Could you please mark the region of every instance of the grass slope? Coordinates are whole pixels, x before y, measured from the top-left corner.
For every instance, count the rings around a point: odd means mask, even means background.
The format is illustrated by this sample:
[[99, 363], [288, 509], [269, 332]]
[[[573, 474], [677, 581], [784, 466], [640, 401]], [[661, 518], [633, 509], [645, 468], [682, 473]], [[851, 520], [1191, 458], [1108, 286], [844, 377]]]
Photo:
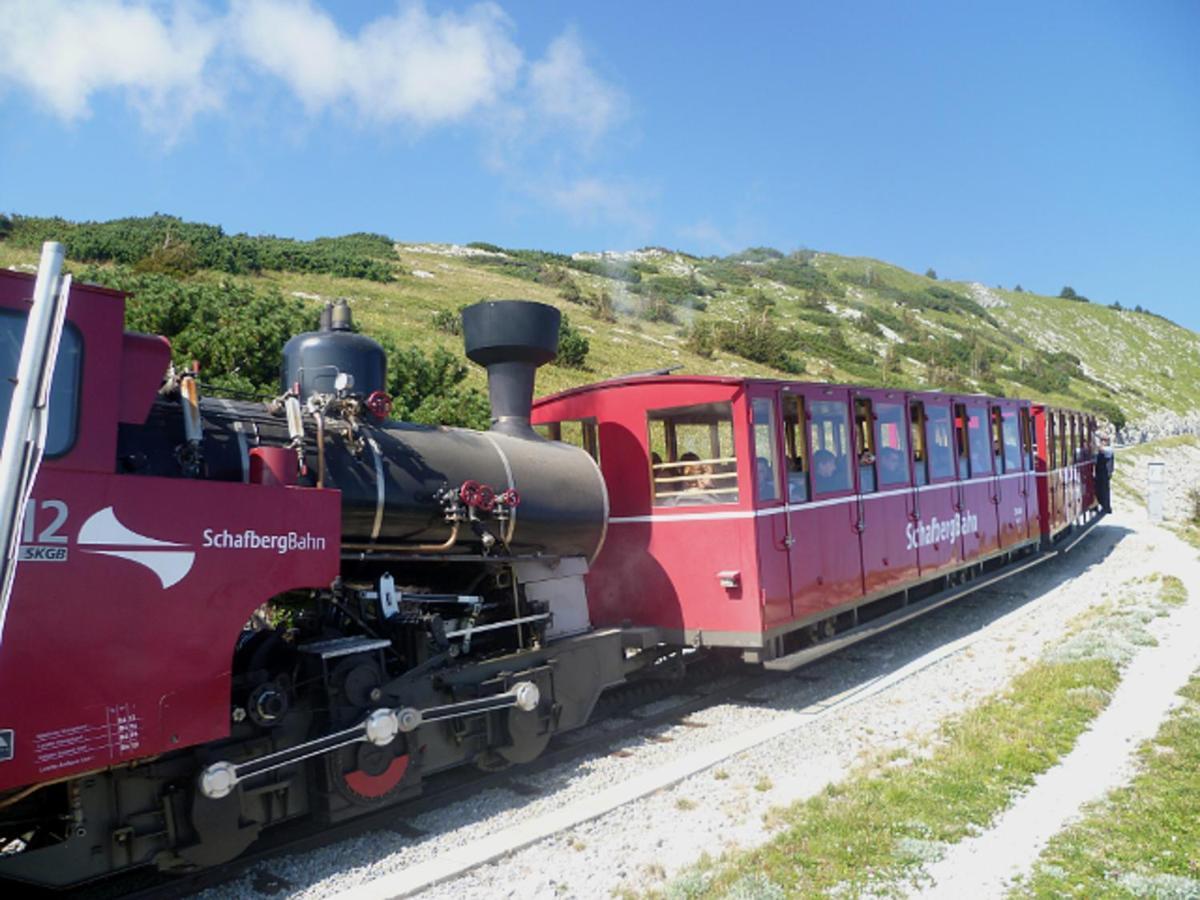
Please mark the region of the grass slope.
[[[460, 338], [434, 327], [434, 317], [483, 298], [526, 298], [557, 304], [591, 343], [585, 368], [546, 367], [540, 376], [539, 392], [549, 392], [611, 376], [670, 365], [691, 373], [787, 377], [997, 393], [1067, 404], [1135, 419], [1163, 409], [1180, 413], [1200, 408], [1200, 336], [1156, 316], [965, 283], [940, 282], [879, 261], [803, 251], [789, 256], [763, 247], [725, 258], [701, 258], [666, 250], [568, 256], [479, 245], [468, 248], [440, 245], [395, 244], [390, 259], [380, 257], [379, 236], [359, 235], [308, 243], [225, 235], [217, 229], [163, 217], [77, 225], [56, 220], [0, 216], [0, 266], [29, 266], [36, 262], [38, 240], [54, 236], [78, 244], [91, 262], [132, 264], [189, 262], [186, 277], [272, 286], [311, 301], [348, 297], [363, 330], [391, 337], [398, 345], [461, 352]], [[178, 235], [195, 235], [204, 246], [180, 248]], [[357, 271], [369, 264], [368, 277], [344, 277], [336, 272]], [[219, 273], [206, 268], [232, 256], [238, 257]], [[482, 387], [483, 372], [474, 370], [469, 382]], [[290, 266], [298, 271], [271, 270], [266, 265]]]

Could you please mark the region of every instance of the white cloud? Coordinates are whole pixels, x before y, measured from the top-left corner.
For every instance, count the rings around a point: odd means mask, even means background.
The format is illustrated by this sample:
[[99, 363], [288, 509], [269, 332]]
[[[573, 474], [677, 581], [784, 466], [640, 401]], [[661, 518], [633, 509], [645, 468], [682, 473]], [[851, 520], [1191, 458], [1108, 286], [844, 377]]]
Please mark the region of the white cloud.
[[386, 122], [402, 119], [426, 126], [459, 120], [499, 99], [514, 86], [524, 58], [510, 35], [511, 26], [499, 7], [489, 3], [475, 5], [461, 15], [451, 12], [432, 15], [419, 3], [401, 5], [395, 14], [373, 19], [356, 37], [344, 34], [330, 16], [307, 0], [244, 0], [233, 7], [230, 24], [238, 54], [286, 83], [311, 113], [348, 103], [365, 119]]
[[173, 130], [198, 112], [219, 105], [219, 94], [205, 77], [205, 66], [219, 38], [215, 23], [194, 13], [192, 4], [174, 3], [163, 17], [145, 3], [110, 0], [0, 0], [0, 80], [25, 88], [62, 120], [71, 121], [90, 115], [89, 101], [94, 93], [114, 89], [123, 89], [151, 128]]
[[203, 12], [196, 0], [0, 0], [0, 85], [24, 89], [64, 122], [87, 117], [95, 95], [117, 91], [142, 112], [149, 125], [185, 124], [198, 112], [219, 108], [235, 91], [256, 91], [263, 75], [281, 82], [312, 117], [329, 111], [350, 112], [378, 126], [401, 122], [427, 127], [467, 121], [527, 146], [568, 136], [594, 141], [621, 119], [626, 99], [590, 68], [578, 36], [571, 29], [552, 41], [543, 58], [530, 64], [515, 41], [512, 23], [496, 3], [480, 2], [463, 11], [430, 12], [420, 0], [404, 0], [354, 33], [345, 32], [327, 10], [313, 0], [232, 0], [226, 13]]
[[543, 120], [556, 125], [567, 125], [591, 141], [600, 137], [624, 115], [626, 101], [621, 93], [601, 79], [588, 65], [583, 48], [575, 31], [569, 30], [551, 42], [544, 59], [531, 64], [529, 81], [534, 103], [534, 112]]
[[653, 192], [629, 182], [590, 177], [585, 177], [543, 191], [544, 200], [552, 207], [564, 213], [576, 225], [612, 224], [628, 228], [633, 239], [652, 231], [653, 219], [645, 207]]

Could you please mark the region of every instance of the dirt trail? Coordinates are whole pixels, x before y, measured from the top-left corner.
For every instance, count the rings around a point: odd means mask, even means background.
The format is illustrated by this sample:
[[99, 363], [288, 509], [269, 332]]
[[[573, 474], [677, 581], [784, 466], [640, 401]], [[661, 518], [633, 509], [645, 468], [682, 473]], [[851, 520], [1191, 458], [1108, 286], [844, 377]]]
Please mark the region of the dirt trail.
[[1181, 578], [1190, 591], [1187, 603], [1169, 615], [1157, 646], [1144, 648], [1128, 666], [1110, 704], [1060, 764], [1048, 771], [987, 832], [954, 845], [946, 856], [925, 870], [935, 883], [916, 892], [921, 897], [954, 898], [1003, 896], [1014, 876], [1027, 872], [1048, 841], [1078, 814], [1082, 806], [1130, 780], [1135, 768], [1134, 753], [1140, 743], [1153, 737], [1167, 713], [1182, 700], [1176, 693], [1200, 665], [1200, 563], [1195, 549], [1135, 513], [1133, 527], [1154, 542], [1154, 569]]

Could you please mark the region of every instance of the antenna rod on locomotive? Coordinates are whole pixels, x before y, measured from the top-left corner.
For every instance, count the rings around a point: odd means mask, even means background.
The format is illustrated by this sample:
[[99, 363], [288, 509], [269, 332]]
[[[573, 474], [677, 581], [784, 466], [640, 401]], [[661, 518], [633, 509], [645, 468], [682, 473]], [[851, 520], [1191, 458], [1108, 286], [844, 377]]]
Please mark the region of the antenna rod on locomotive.
[[50, 389], [70, 290], [71, 276], [60, 277], [65, 254], [63, 245], [56, 242], [44, 242], [17, 370], [0, 455], [0, 552], [4, 553], [0, 575], [0, 643], [3, 638], [4, 623], [20, 551], [21, 530], [30, 493], [42, 459], [48, 426]]
[[487, 368], [493, 430], [523, 437], [535, 436], [530, 423], [536, 368], [556, 357], [561, 316], [558, 308], [537, 302], [521, 300], [482, 301], [463, 310], [462, 317], [465, 351], [468, 359]]

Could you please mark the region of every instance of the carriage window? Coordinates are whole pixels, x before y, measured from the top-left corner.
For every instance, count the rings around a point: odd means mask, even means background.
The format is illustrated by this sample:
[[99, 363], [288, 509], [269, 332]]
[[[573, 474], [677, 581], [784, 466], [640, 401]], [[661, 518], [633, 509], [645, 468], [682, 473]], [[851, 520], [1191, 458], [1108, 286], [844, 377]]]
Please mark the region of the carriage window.
[[1068, 464], [1070, 458], [1068, 452], [1068, 435], [1065, 414], [1059, 413], [1057, 422], [1058, 428], [1057, 432], [1058, 436], [1058, 456], [1059, 466], [1064, 467]]
[[[44, 450], [45, 458], [63, 455], [74, 444], [78, 414], [83, 347], [79, 332], [72, 324], [66, 322], [61, 336], [50, 393], [49, 408], [50, 412]], [[7, 421], [27, 322], [26, 314], [0, 310], [0, 421]]]
[[1052, 413], [1045, 412], [1046, 432], [1046, 441], [1048, 446], [1047, 463], [1049, 469], [1055, 469], [1057, 466], [1057, 451], [1058, 447], [1055, 417]]
[[1000, 406], [992, 406], [991, 411], [991, 429], [992, 453], [995, 460], [994, 470], [997, 474], [1003, 471], [1003, 447], [1002, 424], [1002, 412]]
[[928, 461], [926, 449], [924, 404], [920, 402], [913, 402], [910, 407], [910, 420], [911, 440], [913, 451], [913, 467], [915, 482], [918, 486], [928, 484]]
[[777, 481], [778, 466], [776, 444], [776, 426], [772, 398], [753, 398], [751, 402], [754, 434], [755, 476], [759, 502], [781, 499]]
[[731, 403], [723, 402], [655, 410], [647, 413], [653, 477], [653, 501], [655, 506], [731, 503], [739, 501]]
[[809, 431], [813, 484], [814, 492], [826, 493], [852, 489], [852, 477], [850, 465], [851, 449], [849, 439], [849, 417], [846, 403], [837, 401], [814, 401], [812, 405]]
[[954, 408], [955, 416], [955, 431], [959, 468], [964, 477], [968, 477], [967, 436], [967, 416], [965, 404], [955, 404]]
[[967, 423], [970, 463], [970, 476], [975, 477], [991, 473], [991, 455], [987, 431], [987, 408], [983, 406], [968, 406], [967, 411]]
[[881, 403], [877, 405], [876, 434], [876, 451], [879, 483], [881, 487], [908, 484], [907, 451], [903, 406], [899, 404]]
[[1019, 413], [1020, 423], [1020, 431], [1023, 451], [1026, 459], [1026, 469], [1031, 472], [1035, 470], [1034, 451], [1033, 423], [1028, 409], [1022, 408]]
[[535, 430], [545, 438], [570, 444], [585, 450], [599, 463], [598, 432], [597, 423], [594, 418], [579, 420], [566, 420], [535, 425]]
[[800, 397], [784, 394], [783, 401], [788, 502], [803, 502], [809, 500], [807, 467], [806, 462], [804, 400]]
[[954, 440], [954, 431], [949, 408], [939, 403], [925, 408], [924, 416], [928, 426], [927, 436], [928, 440], [927, 446], [929, 462], [930, 477], [939, 479], [956, 476]]
[[858, 462], [861, 492], [873, 492], [877, 489], [876, 472], [875, 468], [877, 459], [873, 426], [874, 418], [871, 400], [863, 398], [855, 400], [856, 441], [858, 452]]
[[1020, 431], [1018, 414], [1017, 410], [1007, 409], [1002, 412], [1002, 432], [1004, 471], [1009, 472], [1020, 471], [1022, 454]]

